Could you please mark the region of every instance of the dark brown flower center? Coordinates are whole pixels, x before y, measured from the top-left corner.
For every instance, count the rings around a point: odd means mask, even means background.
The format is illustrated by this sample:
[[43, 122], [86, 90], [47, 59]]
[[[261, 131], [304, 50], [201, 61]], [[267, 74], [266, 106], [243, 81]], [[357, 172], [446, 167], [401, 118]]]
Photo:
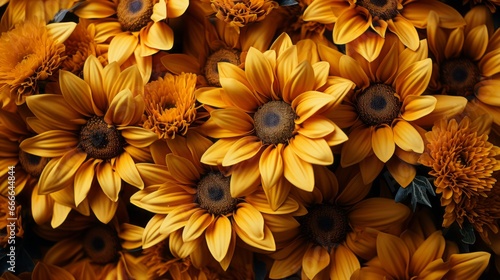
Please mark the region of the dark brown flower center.
[[80, 139], [78, 147], [84, 152], [88, 154], [89, 157], [97, 159], [110, 159], [115, 157], [122, 153], [125, 141], [120, 132], [113, 126], [106, 123], [102, 117], [94, 116], [87, 122], [80, 132]]
[[122, 0], [118, 2], [117, 11], [117, 16], [118, 20], [122, 27], [122, 30], [132, 32], [141, 30], [141, 28], [147, 25], [151, 20], [151, 16], [153, 13], [154, 0]]
[[116, 231], [108, 226], [104, 225], [97, 225], [87, 230], [83, 238], [83, 248], [86, 254], [92, 262], [99, 264], [105, 264], [114, 262], [118, 259], [121, 248], [120, 242]]
[[449, 94], [452, 94], [462, 96], [467, 96], [473, 93], [474, 87], [480, 80], [480, 72], [478, 66], [473, 62], [469, 59], [465, 58], [456, 58], [445, 61], [441, 64], [440, 75], [441, 81]]
[[209, 173], [203, 176], [198, 183], [197, 189], [196, 200], [199, 204], [201, 208], [206, 209], [209, 213], [217, 215], [225, 215], [235, 211], [238, 200], [230, 195], [230, 177], [226, 177], [219, 172], [216, 173]]
[[21, 150], [19, 152], [19, 161], [21, 165], [25, 172], [34, 177], [39, 177], [41, 174], [44, 168], [50, 159], [41, 157], [31, 154], [25, 152]]
[[398, 13], [398, 0], [357, 0], [357, 4], [367, 9], [374, 18], [377, 17], [384, 20], [388, 20], [394, 18]]
[[358, 115], [362, 122], [369, 126], [384, 124], [389, 124], [400, 114], [401, 103], [398, 97], [395, 96], [395, 91], [391, 86], [384, 84], [374, 84], [369, 87], [359, 94], [356, 99], [356, 108]]
[[295, 126], [295, 120], [297, 116], [292, 108], [288, 103], [281, 101], [270, 101], [259, 107], [254, 115], [255, 131], [257, 136], [261, 139], [264, 144], [272, 144], [285, 143], [292, 138]]
[[204, 73], [207, 80], [210, 85], [220, 87], [221, 85], [219, 81], [218, 64], [220, 62], [228, 62], [235, 65], [240, 65], [240, 54], [238, 51], [230, 49], [225, 49], [223, 48], [213, 53], [207, 58], [204, 69]]
[[347, 215], [345, 211], [337, 206], [329, 204], [318, 204], [308, 208], [308, 214], [297, 218], [301, 226], [301, 230], [307, 240], [311, 240], [319, 245], [329, 249], [336, 247], [340, 243], [342, 243], [345, 239], [349, 230], [349, 225]]

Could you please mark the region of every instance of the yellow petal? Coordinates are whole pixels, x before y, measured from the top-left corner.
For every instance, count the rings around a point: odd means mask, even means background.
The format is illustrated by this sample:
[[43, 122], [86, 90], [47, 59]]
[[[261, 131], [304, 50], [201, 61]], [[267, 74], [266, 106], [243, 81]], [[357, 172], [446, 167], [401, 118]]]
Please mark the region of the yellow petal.
[[142, 248], [145, 249], [149, 248], [155, 245], [164, 240], [168, 237], [168, 235], [162, 234], [160, 232], [160, 228], [165, 217], [165, 215], [162, 215], [156, 214], [149, 220], [145, 227], [143, 231], [142, 242]]
[[138, 38], [134, 35], [130, 33], [125, 33], [125, 32], [116, 35], [111, 41], [109, 45], [108, 54], [108, 60], [110, 63], [116, 61], [120, 65], [124, 63], [128, 58], [132, 56], [134, 51], [139, 43]]
[[303, 256], [307, 247], [303, 245], [300, 241], [305, 241], [301, 240], [290, 244], [281, 251], [287, 251], [286, 258], [274, 260], [269, 275], [271, 279], [282, 279], [287, 277], [297, 272], [302, 266]]
[[167, 17], [170, 18], [175, 18], [181, 16], [185, 12], [189, 5], [189, 1], [187, 0], [178, 0], [174, 1], [167, 1]]
[[87, 157], [86, 153], [81, 152], [77, 149], [72, 149], [59, 158], [55, 158], [48, 162], [40, 176], [39, 183], [39, 195], [48, 194], [60, 190], [73, 184], [74, 176], [76, 172]]
[[362, 200], [369, 192], [371, 185], [370, 183], [364, 183], [361, 174], [357, 173], [354, 177], [350, 179], [348, 183], [336, 199], [336, 202], [340, 205], [352, 205]]
[[282, 92], [285, 85], [288, 81], [291, 81], [290, 77], [294, 70], [298, 66], [298, 61], [297, 46], [290, 46], [281, 52], [277, 59], [277, 76]]
[[333, 96], [321, 92], [315, 91], [308, 91], [301, 94], [294, 99], [291, 104], [292, 107], [299, 118], [295, 120], [295, 124], [300, 124], [307, 120], [310, 117], [318, 113], [328, 105], [334, 102], [335, 100]]
[[276, 146], [272, 145], [268, 146], [263, 152], [260, 157], [259, 166], [259, 170], [261, 175], [262, 185], [266, 188], [270, 188], [275, 186], [279, 178], [283, 176], [283, 163], [282, 152], [284, 147], [281, 143]]
[[69, 151], [73, 149], [78, 145], [78, 141], [77, 137], [74, 133], [61, 130], [51, 130], [30, 138], [25, 139], [20, 145], [19, 148], [25, 152], [42, 157], [53, 158], [59, 157], [63, 155]]
[[114, 170], [109, 162], [101, 162], [97, 167], [96, 174], [97, 172], [97, 179], [102, 190], [110, 200], [115, 202], [118, 201], [118, 195], [121, 189], [121, 179], [118, 173]]
[[101, 161], [97, 160], [89, 160], [86, 162], [84, 162], [76, 173], [74, 182], [75, 188], [74, 198], [75, 200], [75, 205], [77, 206], [86, 198], [88, 193], [90, 190], [95, 174], [95, 169], [96, 165]]
[[261, 239], [256, 239], [251, 236], [250, 236], [242, 229], [237, 225], [233, 225], [233, 228], [238, 236], [240, 237], [242, 241], [251, 246], [257, 249], [259, 249], [267, 251], [274, 251], [276, 250], [276, 246], [273, 234], [268, 227], [264, 225], [264, 237]]
[[326, 249], [321, 246], [313, 245], [308, 248], [303, 257], [302, 262], [302, 267], [303, 271], [309, 279], [313, 279], [318, 273], [327, 267], [330, 263], [330, 254]]
[[[372, 154], [360, 162], [359, 165], [361, 176], [362, 174], [363, 182], [366, 184], [373, 182], [380, 173], [384, 167], [386, 165], [374, 154]], [[396, 149], [397, 153], [398, 149]]]
[[439, 16], [440, 21], [439, 24], [442, 28], [453, 29], [465, 25], [465, 21], [458, 11], [446, 4], [438, 1], [430, 1], [427, 0], [423, 1], [419, 1], [407, 3], [401, 11], [402, 16], [411, 21], [415, 27], [420, 28], [426, 28], [427, 24], [427, 16], [431, 10], [437, 13]]
[[464, 46], [465, 47], [464, 51], [467, 57], [471, 59], [472, 61], [476, 61], [482, 58], [485, 52], [488, 45], [488, 30], [486, 25], [477, 26], [468, 32], [465, 39]]
[[[101, 64], [98, 59], [94, 56], [89, 56], [84, 63], [83, 74], [84, 79], [87, 85], [91, 90], [93, 109], [96, 115], [102, 116], [104, 111], [108, 108], [108, 104], [107, 94], [104, 89], [103, 72], [103, 68]], [[61, 85], [62, 88], [62, 82]]]
[[252, 118], [248, 114], [243, 111], [236, 108], [227, 108], [225, 109], [215, 110], [211, 112], [211, 117], [218, 127], [225, 129], [228, 129], [234, 132], [235, 136], [243, 135], [248, 134], [254, 129], [254, 123]]
[[176, 180], [182, 184], [186, 185], [193, 184], [199, 180], [200, 174], [195, 167], [192, 162], [185, 158], [173, 154], [169, 154], [166, 156], [167, 166], [172, 176]]
[[358, 269], [360, 268], [360, 264], [358, 259], [354, 253], [343, 244], [341, 244], [333, 250], [334, 256], [332, 256], [331, 261], [332, 263], [330, 271], [330, 279], [350, 279], [351, 275]]
[[408, 121], [413, 121], [429, 114], [435, 109], [437, 101], [435, 97], [430, 95], [420, 96], [409, 95], [403, 102], [403, 106], [402, 111], [403, 111], [402, 118]]
[[[164, 22], [156, 22], [152, 23], [149, 27], [143, 30], [144, 32], [141, 31], [141, 35], [143, 34], [147, 36], [141, 36], [141, 39], [144, 39], [144, 44], [152, 48], [160, 50], [170, 50], [173, 46], [174, 38], [174, 34], [172, 29]], [[167, 1], [170, 2], [178, 2], [176, 1]]]
[[116, 159], [115, 167], [116, 171], [121, 179], [131, 185], [141, 189], [145, 186], [143, 182], [132, 158], [127, 152], [122, 152]]
[[79, 127], [84, 121], [81, 115], [70, 106], [68, 104], [62, 95], [48, 94], [41, 94], [39, 95], [33, 95], [26, 98], [26, 103], [33, 114], [42, 121], [47, 123], [52, 129], [71, 130], [79, 130]]
[[401, 42], [406, 46], [412, 50], [416, 50], [419, 45], [419, 37], [417, 31], [412, 23], [400, 15], [396, 15], [392, 20], [387, 21], [389, 30], [397, 35]]
[[290, 190], [292, 188], [292, 184], [287, 180], [283, 177], [280, 177], [277, 183], [274, 187], [267, 188], [263, 188], [263, 192], [264, 191], [268, 201], [269, 206], [273, 211], [277, 211], [278, 208], [282, 206], [289, 196]]
[[490, 253], [484, 252], [474, 252], [470, 253], [466, 253], [456, 254], [451, 255], [449, 260], [449, 264], [451, 268], [449, 272], [444, 278], [451, 279], [479, 279], [482, 274], [487, 267], [489, 262], [490, 257]]
[[197, 204], [193, 203], [191, 204], [187, 204], [181, 205], [177, 207], [168, 214], [163, 221], [161, 226], [159, 230], [161, 234], [168, 235], [177, 230], [185, 226], [190, 218], [195, 212], [200, 211]]
[[167, 54], [160, 58], [163, 65], [169, 71], [175, 74], [179, 75], [183, 72], [188, 73], [193, 73], [198, 75], [201, 74], [200, 70], [200, 66], [198, 62], [194, 57], [184, 54]]
[[307, 162], [313, 164], [324, 165], [328, 165], [333, 163], [333, 154], [330, 148], [324, 139], [311, 139], [303, 136], [299, 134], [290, 140], [289, 147], [296, 153], [298, 157]]
[[339, 60], [339, 66], [340, 76], [348, 79], [352, 81], [360, 88], [364, 88], [370, 86], [370, 80], [365, 72], [358, 62], [353, 58], [346, 55], [342, 55]]
[[412, 182], [416, 175], [416, 168], [412, 165], [405, 162], [396, 157], [394, 157], [385, 164], [388, 170], [394, 178], [402, 187], [406, 187]]
[[246, 203], [238, 203], [238, 208], [234, 214], [233, 218], [238, 227], [245, 232], [247, 236], [254, 240], [262, 240], [264, 237], [264, 220], [261, 213], [250, 204]]
[[[169, 237], [169, 247], [170, 251], [174, 257], [179, 258], [187, 258], [191, 256], [193, 261], [194, 258], [192, 254], [198, 251], [204, 252], [206, 250], [207, 256], [209, 252], [204, 248], [206, 248], [202, 242], [202, 238], [197, 239], [192, 241], [186, 242], [182, 240], [182, 235], [180, 231], [174, 231]], [[198, 250], [201, 246], [205, 247], [201, 250]]]
[[115, 216], [116, 211], [118, 207], [118, 202], [113, 201], [109, 199], [107, 195], [102, 192], [100, 188], [95, 188], [90, 191], [89, 197], [89, 203], [92, 210], [95, 215], [99, 221], [105, 224], [109, 223]]
[[120, 225], [120, 229], [118, 235], [121, 240], [122, 240], [121, 245], [123, 248], [131, 250], [132, 249], [136, 249], [141, 247], [142, 245], [142, 238], [144, 230], [142, 227], [127, 223], [123, 223], [121, 224]]
[[83, 80], [79, 78], [72, 73], [67, 71], [62, 70], [59, 72], [61, 92], [64, 97], [66, 102], [76, 111], [82, 115], [87, 116], [95, 115], [92, 102], [91, 89], [87, 83]]
[[235, 140], [229, 139], [230, 140], [224, 139], [220, 139], [217, 141], [205, 151], [200, 160], [202, 163], [210, 165], [215, 165], [222, 164], [222, 161], [227, 152], [228, 149], [233, 145], [234, 141]]
[[385, 163], [391, 158], [394, 153], [395, 149], [394, 136], [392, 128], [387, 125], [384, 125], [380, 127], [375, 129], [372, 135], [372, 147], [375, 154], [381, 161]]
[[407, 278], [407, 274], [406, 270], [409, 264], [409, 260], [410, 258], [408, 249], [404, 242], [398, 237], [389, 234], [383, 233], [379, 233], [376, 243], [377, 245], [377, 253], [380, 260], [383, 265], [384, 263], [384, 269], [393, 277], [397, 279], [403, 279]]
[[156, 134], [150, 130], [141, 127], [127, 126], [118, 128], [127, 143], [136, 147], [142, 148], [151, 146], [153, 142], [157, 140], [158, 138]]
[[224, 89], [223, 94], [227, 96], [235, 106], [242, 110], [246, 112], [255, 112], [260, 105], [261, 105], [258, 99], [256, 98], [251, 90], [238, 80], [233, 78], [224, 78], [220, 77], [219, 80], [221, 85]]
[[217, 218], [215, 222], [210, 225], [207, 229], [205, 235], [207, 245], [213, 257], [218, 261], [222, 261], [228, 252], [229, 247], [231, 239], [232, 231], [231, 223], [226, 216], [221, 216]]
[[230, 166], [241, 162], [251, 158], [257, 154], [260, 150], [263, 144], [259, 138], [254, 136], [245, 136], [234, 142], [231, 146], [227, 151], [222, 163], [223, 166]]
[[259, 51], [255, 48], [251, 47], [248, 52], [246, 59], [245, 65], [245, 69], [246, 77], [252, 88], [256, 90], [260, 94], [269, 96], [273, 92], [273, 88], [274, 76], [273, 69], [270, 63], [264, 55]]
[[299, 188], [309, 192], [313, 190], [314, 186], [314, 175], [313, 168], [311, 164], [303, 160], [288, 146], [284, 150], [283, 154], [284, 162], [284, 175], [287, 180], [295, 186]]
[[84, 18], [103, 18], [113, 16], [116, 12], [116, 4], [112, 2], [100, 1], [94, 1], [90, 2], [84, 2], [75, 10], [75, 14], [79, 17]]
[[130, 124], [133, 119], [135, 112], [135, 100], [132, 93], [129, 89], [124, 89], [116, 95], [109, 106], [108, 110], [104, 116], [104, 120], [109, 124], [121, 125], [126, 126]]
[[459, 28], [461, 29], [456, 29], [451, 32], [448, 38], [448, 40], [446, 44], [444, 52], [446, 59], [449, 59], [458, 57], [461, 55], [463, 46], [465, 39], [463, 29]]
[[57, 203], [58, 202], [54, 203], [54, 204], [52, 217], [50, 226], [51, 225], [54, 229], [60, 226], [66, 219], [72, 209], [73, 208]]
[[[385, 42], [385, 38], [378, 34], [374, 32], [365, 32], [354, 40], [348, 43], [346, 46], [349, 49], [351, 49], [358, 53], [369, 62], [374, 61], [379, 55]], [[379, 21], [385, 24], [385, 28], [387, 28], [387, 23], [384, 21]], [[390, 70], [397, 70], [395, 66]], [[385, 81], [384, 78], [380, 80]], [[395, 51], [394, 54], [398, 54]], [[388, 71], [390, 69], [384, 69]]]
[[435, 95], [436, 103], [435, 107], [433, 111], [427, 115], [414, 121], [415, 124], [426, 127], [432, 126], [436, 120], [445, 119], [449, 118], [457, 114], [461, 113], [464, 109], [467, 103], [467, 98], [460, 96]]
[[231, 197], [238, 197], [247, 195], [253, 192], [256, 187], [261, 184], [261, 178], [259, 170], [259, 155], [231, 167], [232, 172], [231, 176], [230, 187]]
[[415, 128], [411, 124], [407, 122], [402, 120], [397, 122], [393, 127], [394, 135], [394, 141], [398, 147], [406, 151], [413, 151], [421, 154], [424, 150], [424, 146], [423, 139]]
[[481, 69], [481, 73], [483, 76], [490, 77], [500, 72], [500, 49], [496, 49], [485, 54], [479, 63], [479, 68]]
[[446, 243], [441, 231], [436, 231], [425, 240], [418, 248], [413, 254], [410, 262], [409, 271], [410, 275], [417, 275], [425, 269], [428, 264], [437, 259], [442, 258]]
[[420, 95], [426, 90], [430, 80], [432, 71], [432, 60], [430, 58], [417, 62], [404, 69], [396, 78], [395, 85], [396, 92], [400, 95], [403, 101], [407, 96], [412, 95]]
[[409, 217], [411, 213], [410, 209], [403, 204], [394, 202], [393, 200], [385, 198], [369, 198], [359, 202], [352, 207], [348, 215], [349, 220], [353, 227], [366, 228], [373, 228], [382, 231], [386, 231], [390, 229], [394, 231], [395, 226], [400, 224], [403, 221]]
[[283, 88], [282, 95], [284, 101], [291, 104], [293, 100], [302, 93], [309, 91], [314, 89], [314, 81], [315, 77], [314, 75], [314, 71], [311, 65], [308, 61], [303, 61], [296, 66], [291, 73]]
[[314, 1], [309, 4], [303, 14], [303, 20], [306, 21], [318, 22], [324, 24], [329, 24], [334, 23], [337, 19], [337, 14], [339, 10], [344, 9], [347, 3], [338, 3], [344, 1], [330, 0], [325, 0], [321, 1]]
[[182, 238], [184, 242], [192, 241], [196, 239], [202, 235], [210, 224], [212, 224], [214, 220], [214, 215], [210, 214], [205, 210], [200, 210], [200, 208], [197, 212], [193, 213], [187, 222], [183, 230], [182, 234]]
[[159, 0], [153, 7], [153, 15], [151, 15], [151, 20], [153, 20], [155, 22], [162, 21], [160, 20], [165, 20], [167, 17], [167, 5], [165, 0]]
[[326, 136], [331, 133], [335, 130], [335, 124], [331, 121], [321, 116], [313, 116], [306, 120], [302, 125], [301, 129], [298, 130], [298, 133], [303, 135], [308, 138], [321, 138]]
[[339, 44], [345, 44], [350, 42], [362, 35], [370, 27], [371, 17], [367, 9], [355, 8], [354, 7], [345, 10], [338, 18], [333, 30], [333, 41]]
[[477, 86], [477, 90], [475, 92], [477, 98], [482, 102], [489, 105], [494, 106], [500, 106], [500, 98], [498, 95], [498, 89], [500, 85], [500, 81], [498, 80], [485, 80], [480, 82]]
[[341, 166], [346, 167], [358, 163], [368, 156], [368, 155], [372, 149], [372, 140], [371, 142], [373, 128], [361, 126], [361, 127], [354, 129], [349, 135], [349, 141], [345, 142], [342, 148], [341, 155]]
[[57, 23], [51, 23], [46, 25], [47, 30], [50, 36], [52, 37], [60, 43], [64, 43], [66, 40], [73, 32], [76, 27], [76, 23], [72, 22], [59, 22]]

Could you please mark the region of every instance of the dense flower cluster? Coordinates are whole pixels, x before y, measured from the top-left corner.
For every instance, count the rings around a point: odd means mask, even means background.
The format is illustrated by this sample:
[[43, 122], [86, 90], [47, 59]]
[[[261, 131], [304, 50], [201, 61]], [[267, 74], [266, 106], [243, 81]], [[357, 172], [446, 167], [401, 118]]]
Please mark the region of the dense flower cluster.
[[0, 251], [3, 257], [0, 279], [296, 279], [500, 279], [500, 41], [499, 1], [365, 0], [0, 0]]

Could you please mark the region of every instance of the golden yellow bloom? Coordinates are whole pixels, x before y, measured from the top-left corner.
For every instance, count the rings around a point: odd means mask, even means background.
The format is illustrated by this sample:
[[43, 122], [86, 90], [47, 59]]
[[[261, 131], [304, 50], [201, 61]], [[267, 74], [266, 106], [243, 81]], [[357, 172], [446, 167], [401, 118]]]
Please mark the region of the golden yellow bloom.
[[143, 182], [135, 166], [135, 161], [143, 158], [143, 151], [158, 137], [152, 132], [139, 126], [144, 109], [142, 77], [135, 65], [121, 72], [117, 63], [112, 63], [103, 68], [95, 56], [91, 56], [85, 61], [83, 79], [62, 69], [59, 74], [62, 94], [44, 94], [27, 98], [27, 104], [35, 117], [28, 120], [29, 125], [38, 135], [24, 140], [19, 147], [23, 150], [37, 156], [51, 158], [41, 173], [39, 181], [39, 195], [51, 194], [52, 198], [65, 206], [66, 211], [54, 211], [56, 219], [52, 221], [54, 228], [63, 221], [71, 208], [79, 210], [83, 214], [89, 212], [89, 206], [102, 222], [108, 222], [113, 216], [117, 208], [119, 195], [123, 181], [138, 188], [143, 188]]
[[201, 127], [206, 135], [220, 139], [204, 153], [201, 161], [206, 164], [232, 167], [232, 180], [239, 183], [231, 184], [231, 194], [236, 197], [247, 191], [255, 180], [261, 181], [272, 209], [276, 209], [284, 202], [291, 185], [311, 192], [314, 187], [313, 165], [329, 165], [333, 163], [333, 154], [330, 148], [348, 140], [345, 133], [325, 115], [328, 108], [339, 101], [354, 84], [350, 81], [343, 81], [343, 84], [327, 84], [329, 63], [317, 60], [316, 45], [310, 39], [294, 46], [289, 37], [284, 33], [273, 44], [270, 50], [263, 53], [251, 47], [246, 57], [245, 71], [229, 63], [219, 63], [218, 67], [222, 88], [202, 88], [197, 91], [197, 98], [202, 104], [217, 108], [211, 111], [211, 117]]
[[158, 184], [149, 186], [133, 195], [130, 202], [140, 207], [156, 214], [145, 227], [143, 248], [148, 248], [168, 238], [170, 251], [175, 258], [190, 258], [197, 268], [212, 260], [218, 261], [223, 269], [227, 270], [237, 250], [237, 239], [253, 250], [275, 251], [274, 233], [294, 229], [297, 225], [290, 214], [300, 208], [299, 204], [292, 197], [287, 197], [282, 206], [275, 211], [270, 210], [263, 189], [249, 190], [244, 196], [232, 197], [230, 191], [230, 185], [234, 183], [227, 170], [201, 164], [200, 157], [212, 142], [196, 133], [189, 133], [186, 138], [178, 137], [167, 142], [172, 153], [163, 154], [166, 165], [151, 165], [147, 168], [146, 164], [141, 164], [140, 170], [155, 174], [163, 174], [163, 179], [153, 175], [149, 179]]
[[160, 78], [145, 85], [144, 91], [145, 111], [143, 127], [151, 130], [157, 134], [158, 138], [163, 139], [175, 138], [178, 135], [185, 135], [190, 127], [197, 119], [197, 114], [196, 99], [194, 93], [197, 79], [195, 74], [189, 74], [183, 73], [177, 76], [166, 74], [164, 78]]
[[477, 204], [477, 200], [485, 199], [497, 181], [492, 172], [500, 170], [500, 162], [495, 157], [500, 154], [500, 149], [488, 141], [488, 135], [481, 130], [484, 126], [485, 118], [479, 118], [472, 122], [466, 117], [458, 123], [455, 119], [438, 121], [431, 130], [425, 134], [427, 142], [426, 149], [418, 161], [426, 166], [431, 167], [429, 174], [435, 178], [436, 193], [441, 194], [441, 205], [445, 207], [443, 226], [448, 227], [456, 220], [461, 226], [463, 218], [466, 205]]
[[444, 94], [467, 96], [476, 104], [492, 116], [495, 124], [500, 125], [500, 104], [497, 99], [497, 90], [500, 83], [500, 66], [498, 62], [500, 58], [500, 30], [494, 31], [492, 13], [483, 5], [472, 8], [465, 16], [467, 27], [453, 30], [448, 30], [437, 27], [437, 23], [440, 19], [434, 12], [429, 15], [429, 25], [427, 31], [429, 43], [429, 47], [435, 58], [433, 77], [430, 84], [430, 88], [439, 91]]
[[422, 136], [425, 131], [421, 125], [431, 125], [435, 120], [462, 111], [467, 103], [466, 98], [460, 97], [423, 95], [431, 78], [432, 66], [431, 58], [427, 58], [427, 45], [425, 39], [420, 42], [420, 47], [415, 51], [404, 47], [394, 35], [387, 33], [380, 57], [369, 63], [358, 54], [344, 55], [337, 51], [323, 45], [319, 46], [320, 57], [330, 63], [330, 75], [340, 76], [353, 81], [356, 85], [354, 93], [346, 96], [343, 103], [331, 110], [329, 115], [341, 128], [348, 128], [349, 140], [343, 145], [341, 153], [341, 165], [345, 167], [359, 163], [365, 182], [373, 181], [385, 165], [398, 183], [404, 187], [408, 186], [416, 174], [415, 164], [418, 157], [424, 150], [424, 143]]
[[[19, 24], [15, 28], [2, 34], [0, 38], [0, 53], [7, 54], [0, 57], [0, 93], [2, 100], [13, 99], [17, 105], [24, 104], [26, 97], [31, 95], [38, 94], [42, 83], [56, 73], [64, 58], [63, 53], [65, 48], [63, 43], [67, 37], [71, 34], [76, 25], [75, 23], [61, 23], [45, 25], [44, 22], [36, 20], [29, 20]], [[2, 106], [6, 106], [6, 100]]]
[[367, 266], [362, 268], [355, 273], [353, 279], [446, 279], [478, 279], [487, 267], [490, 256], [490, 254], [485, 252], [463, 253], [451, 254], [447, 260], [445, 253], [446, 242], [442, 235], [441, 231], [436, 231], [425, 239], [417, 233], [407, 230], [400, 237], [380, 232], [376, 239], [377, 253], [376, 257], [367, 262]]
[[169, 50], [173, 47], [174, 37], [173, 31], [166, 20], [181, 16], [186, 10], [189, 4], [189, 0], [111, 0], [87, 0], [74, 11], [80, 18], [93, 19], [96, 27], [96, 36], [105, 40], [110, 39], [108, 55], [109, 62], [117, 62], [120, 66], [124, 65], [137, 64], [145, 84], [149, 80], [152, 70], [152, 61], [151, 56], [161, 50]]
[[229, 0], [210, 0], [213, 9], [216, 13], [216, 16], [219, 20], [227, 22], [232, 27], [236, 29], [239, 34], [239, 29], [251, 23], [261, 21], [275, 9], [279, 7], [278, 2], [271, 0], [245, 0], [241, 1]]
[[358, 257], [369, 259], [375, 255], [375, 240], [378, 232], [388, 232], [392, 234], [400, 234], [403, 229], [405, 220], [410, 217], [410, 211], [405, 205], [395, 203], [392, 199], [382, 198], [364, 198], [370, 190], [371, 184], [364, 184], [360, 173], [352, 169], [340, 172], [337, 176], [325, 167], [316, 167], [317, 183], [315, 189], [310, 193], [296, 189], [292, 191], [300, 198], [299, 203], [307, 209], [307, 213], [297, 213], [296, 219], [300, 225], [298, 229], [285, 232], [277, 236], [277, 245], [280, 249], [270, 255], [274, 260], [269, 275], [271, 279], [281, 279], [289, 276], [302, 269], [302, 279], [348, 279], [361, 266]]
[[414, 1], [400, 0], [389, 0], [385, 1], [369, 0], [316, 0], [304, 11], [304, 20], [328, 24], [335, 23], [333, 30], [333, 42], [337, 44], [347, 44], [347, 47], [359, 52], [366, 60], [372, 61], [378, 57], [388, 31], [396, 36], [408, 48], [415, 51], [419, 46], [419, 36], [416, 28], [425, 28], [427, 24], [427, 16], [431, 10], [439, 14], [440, 20], [439, 24], [444, 28], [455, 28], [466, 25], [458, 12], [451, 7], [439, 1], [429, 0], [418, 0]]

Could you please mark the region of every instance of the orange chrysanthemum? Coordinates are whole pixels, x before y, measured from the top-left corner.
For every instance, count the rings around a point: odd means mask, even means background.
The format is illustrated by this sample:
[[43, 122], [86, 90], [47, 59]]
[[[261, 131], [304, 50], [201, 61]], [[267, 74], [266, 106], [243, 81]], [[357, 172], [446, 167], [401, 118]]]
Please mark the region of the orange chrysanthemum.
[[465, 23], [458, 12], [451, 7], [439, 1], [431, 0], [388, 0], [384, 1], [370, 0], [316, 0], [304, 11], [304, 21], [314, 21], [325, 24], [335, 23], [333, 30], [333, 42], [337, 44], [344, 44], [358, 52], [368, 61], [372, 61], [378, 57], [388, 31], [396, 35], [403, 44], [412, 50], [416, 50], [419, 46], [419, 36], [416, 28], [425, 28], [427, 24], [427, 16], [431, 10], [439, 14], [441, 18], [439, 24], [445, 28], [453, 28], [464, 26]]
[[227, 22], [230, 26], [234, 28], [239, 32], [239, 28], [243, 27], [251, 23], [262, 21], [275, 9], [279, 7], [278, 2], [271, 0], [245, 0], [241, 1], [229, 0], [210, 0], [213, 9], [216, 13], [216, 17], [220, 20]]
[[495, 158], [500, 154], [500, 148], [488, 142], [488, 135], [481, 130], [484, 126], [485, 118], [479, 118], [472, 122], [466, 117], [458, 123], [455, 119], [449, 120], [439, 120], [430, 131], [425, 134], [427, 142], [426, 149], [418, 161], [426, 166], [431, 167], [429, 174], [435, 178], [436, 193], [441, 194], [441, 205], [445, 207], [443, 226], [448, 227], [456, 220], [462, 226], [464, 211], [463, 207], [469, 207], [477, 203], [475, 200], [467, 201], [476, 197], [481, 200], [486, 198], [497, 181], [492, 172], [500, 170], [500, 161]]

